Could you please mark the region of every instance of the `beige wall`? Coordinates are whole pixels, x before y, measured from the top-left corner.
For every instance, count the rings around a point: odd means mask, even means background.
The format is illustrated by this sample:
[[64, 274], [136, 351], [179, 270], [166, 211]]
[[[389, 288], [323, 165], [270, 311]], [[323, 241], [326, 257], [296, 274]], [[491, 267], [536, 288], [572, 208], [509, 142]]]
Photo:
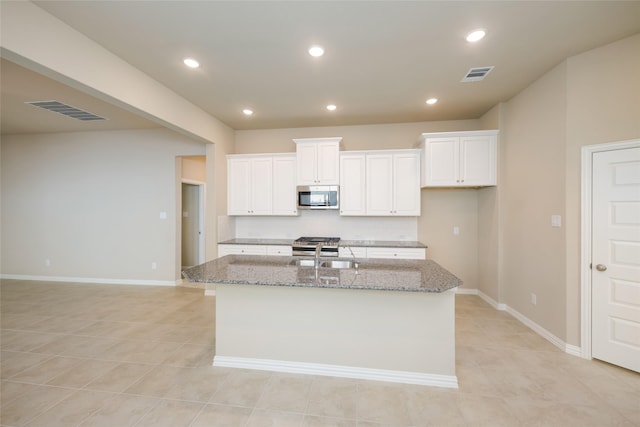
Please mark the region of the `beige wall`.
[[[464, 281], [462, 288], [478, 289], [478, 206], [477, 191], [473, 189], [421, 189], [422, 214], [419, 220], [419, 240], [428, 245], [427, 256], [437, 262]], [[459, 227], [460, 235], [453, 235], [453, 226]]]
[[[226, 164], [224, 155], [233, 151], [234, 131], [220, 121], [105, 49], [30, 2], [5, 2], [2, 6], [0, 43], [4, 57], [25, 67], [142, 116], [161, 125], [194, 139], [215, 144], [207, 148], [207, 186], [206, 217], [212, 219], [205, 231], [206, 235], [207, 259], [215, 258], [217, 251], [218, 230], [215, 224], [220, 212], [226, 212]], [[68, 56], [68, 51], [73, 51], [76, 55]]]
[[[564, 215], [565, 188], [564, 183], [566, 87], [566, 64], [563, 63], [546, 74], [508, 102], [506, 110], [506, 121], [501, 141], [507, 142], [503, 160], [504, 174], [501, 180], [503, 211], [502, 223], [504, 238], [504, 259], [503, 270], [505, 285], [505, 301], [509, 306], [561, 338], [565, 337], [565, 237], [564, 228], [551, 228], [551, 214]], [[530, 296], [533, 292], [537, 297], [537, 305], [530, 304]]]
[[206, 182], [206, 156], [188, 156], [186, 157], [182, 157], [181, 160], [182, 178], [184, 179], [201, 182]]
[[[497, 177], [499, 186], [479, 189], [477, 193], [478, 215], [478, 262], [478, 274], [477, 289], [482, 292], [496, 302], [502, 302], [504, 297], [500, 279], [502, 267], [501, 245], [501, 230], [500, 197], [502, 190], [501, 180], [503, 175], [502, 170], [505, 145], [502, 141], [502, 134], [498, 133], [498, 140], [497, 160], [498, 170]], [[480, 118], [481, 129], [501, 129], [504, 121], [505, 104], [501, 103], [497, 105]]]
[[580, 211], [581, 173], [580, 160], [581, 146], [640, 138], [640, 34], [633, 36], [597, 49], [567, 59], [567, 90], [565, 190], [566, 233], [567, 341], [576, 344], [580, 343]]
[[[2, 140], [2, 274], [11, 275], [164, 282], [173, 283], [180, 273], [176, 269], [176, 229], [177, 183], [176, 156], [205, 155], [205, 145], [168, 130], [155, 130], [65, 133], [24, 135], [3, 135]], [[160, 219], [160, 212], [167, 212], [167, 219]], [[151, 270], [151, 262], [157, 262], [157, 270]], [[51, 266], [45, 266], [45, 259], [50, 259]]]
[[414, 148], [419, 141], [421, 133], [428, 132], [434, 132], [468, 130], [477, 130], [480, 123], [476, 120], [458, 121], [422, 122], [413, 123], [326, 127], [236, 131], [235, 138], [235, 150], [237, 154], [262, 153], [295, 152], [295, 145], [291, 139], [296, 138], [327, 137], [343, 137], [341, 149], [346, 151], [353, 150], [400, 149]]
[[[504, 290], [504, 302], [569, 344], [580, 345], [580, 221], [581, 161], [580, 148], [584, 145], [639, 138], [640, 131], [640, 34], [567, 59], [506, 103], [501, 139], [502, 149], [499, 207], [501, 218], [502, 264], [500, 285]], [[562, 228], [550, 228], [551, 214], [562, 214]], [[536, 307], [529, 302], [531, 292], [538, 298]]]

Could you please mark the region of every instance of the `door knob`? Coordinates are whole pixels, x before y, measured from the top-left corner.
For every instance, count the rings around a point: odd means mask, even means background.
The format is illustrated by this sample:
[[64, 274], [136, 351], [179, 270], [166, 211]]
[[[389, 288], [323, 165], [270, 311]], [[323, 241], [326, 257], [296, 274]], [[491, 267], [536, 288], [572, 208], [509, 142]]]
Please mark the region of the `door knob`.
[[602, 264], [597, 264], [596, 266], [596, 270], [602, 272], [606, 271], [607, 270], [607, 266]]

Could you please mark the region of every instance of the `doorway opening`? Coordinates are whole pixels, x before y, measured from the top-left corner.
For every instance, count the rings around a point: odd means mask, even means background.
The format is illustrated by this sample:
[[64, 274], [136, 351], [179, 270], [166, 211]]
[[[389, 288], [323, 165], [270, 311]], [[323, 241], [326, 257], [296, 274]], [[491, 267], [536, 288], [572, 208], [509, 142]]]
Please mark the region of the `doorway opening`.
[[196, 265], [204, 263], [205, 257], [204, 228], [204, 198], [205, 184], [182, 179], [182, 219], [181, 265], [183, 270]]

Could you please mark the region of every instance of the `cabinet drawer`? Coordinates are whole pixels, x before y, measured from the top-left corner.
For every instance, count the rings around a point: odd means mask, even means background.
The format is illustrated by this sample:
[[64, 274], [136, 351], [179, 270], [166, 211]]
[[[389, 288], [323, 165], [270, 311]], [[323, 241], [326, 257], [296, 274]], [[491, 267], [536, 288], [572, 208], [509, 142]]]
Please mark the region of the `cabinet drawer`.
[[266, 255], [267, 251], [266, 247], [262, 245], [218, 245], [218, 256], [221, 257], [227, 255]]
[[276, 256], [292, 256], [292, 247], [290, 246], [276, 246], [270, 245], [266, 247], [266, 253], [267, 255]]
[[369, 258], [398, 259], [426, 259], [426, 252], [424, 248], [389, 248], [377, 247], [375, 248], [366, 248], [367, 256]]

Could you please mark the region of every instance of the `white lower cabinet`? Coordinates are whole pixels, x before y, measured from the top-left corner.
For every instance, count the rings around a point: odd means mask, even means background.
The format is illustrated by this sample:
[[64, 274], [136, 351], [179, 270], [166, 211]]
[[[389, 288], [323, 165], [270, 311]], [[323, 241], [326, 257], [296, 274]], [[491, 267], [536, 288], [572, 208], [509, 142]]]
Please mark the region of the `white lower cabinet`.
[[426, 259], [426, 248], [405, 248], [383, 247], [351, 247], [353, 254], [353, 256], [347, 247], [339, 247], [339, 257], [350, 258], [354, 256], [357, 258], [367, 258], [390, 259]]
[[[351, 247], [351, 251], [346, 247], [339, 247], [339, 257], [344, 258], [368, 258], [391, 259], [426, 259], [426, 248], [405, 248], [383, 247]], [[229, 255], [258, 255], [281, 256], [292, 256], [292, 250], [291, 246], [285, 245], [258, 245], [218, 244], [218, 257]]]
[[292, 247], [290, 246], [277, 246], [269, 245], [266, 249], [267, 255], [278, 256], [292, 256]]
[[367, 247], [367, 258], [396, 259], [426, 259], [426, 250], [423, 248], [403, 248]]
[[255, 245], [249, 244], [245, 245], [231, 244], [218, 244], [218, 258], [227, 255], [258, 255], [281, 256], [292, 256], [292, 250], [291, 246], [283, 245]]
[[218, 244], [218, 256], [221, 257], [227, 255], [267, 255], [267, 247], [263, 245], [246, 245], [224, 244]]
[[351, 248], [351, 252], [348, 247], [339, 247], [339, 257], [345, 258], [349, 258], [353, 257], [358, 258], [366, 258], [367, 256], [366, 247], [351, 247]]

